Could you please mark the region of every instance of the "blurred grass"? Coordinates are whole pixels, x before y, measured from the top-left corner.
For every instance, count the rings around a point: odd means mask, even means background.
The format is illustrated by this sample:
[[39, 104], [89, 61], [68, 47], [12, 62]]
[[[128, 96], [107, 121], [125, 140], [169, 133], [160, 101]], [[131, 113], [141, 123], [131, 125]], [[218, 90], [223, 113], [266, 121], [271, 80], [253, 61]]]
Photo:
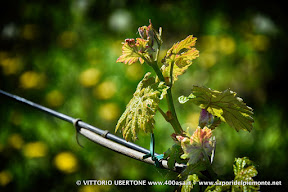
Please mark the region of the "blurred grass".
[[[230, 88], [238, 93], [248, 105], [254, 108], [255, 127], [251, 133], [241, 131], [238, 133], [224, 124], [215, 130], [217, 146], [214, 168], [227, 179], [232, 179], [232, 164], [235, 157], [247, 156], [256, 163], [259, 173], [256, 180], [278, 180], [287, 181], [286, 161], [287, 137], [287, 124], [285, 110], [287, 106], [286, 97], [282, 90], [285, 83], [285, 73], [284, 66], [287, 60], [285, 49], [287, 45], [286, 29], [284, 25], [286, 21], [281, 11], [281, 5], [271, 5], [274, 9], [269, 9], [268, 5], [249, 6], [241, 5], [235, 6], [225, 1], [214, 4], [205, 4], [201, 1], [158, 1], [154, 3], [147, 1], [132, 2], [126, 1], [69, 0], [58, 2], [41, 0], [28, 3], [20, 1], [15, 4], [11, 2], [5, 2], [0, 11], [2, 15], [0, 25], [1, 38], [0, 45], [0, 88], [74, 117], [78, 117], [86, 122], [113, 133], [117, 121], [136, 88], [137, 83], [149, 69], [147, 65], [134, 64], [130, 66], [114, 62], [121, 54], [121, 43], [126, 38], [135, 38], [138, 26], [148, 25], [148, 19], [151, 19], [155, 27], [163, 27], [163, 37], [164, 41], [162, 58], [174, 42], [179, 41], [191, 34], [198, 38], [196, 45], [200, 52], [200, 56], [174, 86], [174, 99], [181, 95], [188, 95], [192, 85], [202, 85], [220, 90]], [[111, 186], [86, 186], [78, 187], [75, 183], [77, 179], [134, 179], [163, 180], [172, 178], [173, 174], [114, 153], [81, 137], [80, 142], [86, 147], [82, 149], [75, 140], [75, 131], [71, 125], [27, 107], [0, 97], [0, 119], [1, 123], [0, 144], [0, 185], [1, 191], [100, 191], [137, 191], [174, 190], [166, 186], [153, 186], [149, 187], [129, 186], [128, 188]], [[174, 132], [158, 113], [156, 119], [156, 151], [161, 154], [174, 143], [169, 136]], [[199, 109], [191, 105], [176, 105], [183, 128], [190, 127], [192, 131], [197, 124]], [[142, 134], [137, 144], [149, 148], [149, 135]], [[268, 191], [272, 189], [262, 186], [261, 191]]]

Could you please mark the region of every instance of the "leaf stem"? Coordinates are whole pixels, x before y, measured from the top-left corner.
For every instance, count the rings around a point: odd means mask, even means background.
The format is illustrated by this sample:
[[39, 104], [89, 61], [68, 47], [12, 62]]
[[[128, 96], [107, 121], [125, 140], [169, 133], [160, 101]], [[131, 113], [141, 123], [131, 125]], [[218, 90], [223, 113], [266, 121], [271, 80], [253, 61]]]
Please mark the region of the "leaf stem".
[[155, 62], [151, 63], [151, 65], [150, 65], [154, 70], [156, 74], [160, 80], [161, 81], [165, 82], [165, 79], [162, 73], [157, 64], [157, 61], [153, 61]]
[[[170, 85], [169, 88], [167, 91], [167, 103], [169, 111], [171, 112], [172, 118], [168, 121], [172, 126], [175, 132], [176, 133], [180, 134], [184, 131], [183, 130], [178, 119], [174, 105], [172, 94], [171, 87]], [[150, 66], [152, 67], [160, 80], [161, 81], [165, 82], [165, 79], [163, 75], [158, 66], [156, 61], [154, 61]]]
[[[160, 28], [159, 31], [158, 37], [155, 37], [158, 46], [157, 48], [155, 57], [154, 61], [150, 61], [144, 57], [142, 57], [147, 64], [152, 67], [158, 77], [160, 81], [165, 82], [165, 83], [169, 88], [167, 91], [167, 97], [166, 95], [167, 100], [168, 110], [170, 111], [171, 115], [172, 116], [169, 116], [163, 111], [159, 108], [160, 110], [159, 109], [160, 112], [167, 122], [169, 122], [173, 128], [175, 132], [175, 133], [180, 134], [184, 131], [183, 130], [178, 119], [175, 109], [171, 90], [173, 82], [171, 83], [167, 83], [158, 65], [158, 59], [162, 43], [161, 37], [162, 33], [162, 28]], [[172, 66], [171, 73], [173, 73], [173, 68]]]
[[163, 110], [158, 106], [158, 110], [165, 119], [168, 123], [169, 122], [169, 118]]
[[207, 165], [207, 170], [212, 179], [215, 181], [217, 180], [217, 175], [214, 171], [211, 165], [211, 163], [207, 154], [205, 150], [203, 149], [202, 148], [202, 153], [204, 157], [205, 161]]
[[170, 71], [170, 86], [172, 89], [173, 83], [173, 72], [174, 64], [174, 60], [171, 64]]
[[173, 118], [172, 118], [171, 122], [170, 122], [173, 127], [175, 131], [175, 133], [181, 134], [183, 131], [183, 130], [178, 119], [175, 109], [172, 95], [171, 89], [170, 87], [167, 91], [167, 101], [168, 107], [171, 113]]

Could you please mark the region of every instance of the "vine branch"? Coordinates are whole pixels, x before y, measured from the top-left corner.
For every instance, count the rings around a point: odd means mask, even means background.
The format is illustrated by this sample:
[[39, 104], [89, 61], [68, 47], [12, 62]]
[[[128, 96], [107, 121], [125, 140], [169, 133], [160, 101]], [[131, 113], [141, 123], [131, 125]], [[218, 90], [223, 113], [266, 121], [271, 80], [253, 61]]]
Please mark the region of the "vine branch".
[[[176, 133], [180, 134], [184, 131], [183, 130], [178, 119], [174, 105], [174, 103], [172, 95], [171, 86], [169, 86], [169, 89], [167, 91], [167, 103], [169, 111], [171, 112], [172, 118], [170, 121], [168, 121], [172, 126], [175, 132]], [[161, 81], [165, 82], [165, 79], [157, 64], [157, 62], [152, 62], [154, 63], [150, 65], [154, 70], [160, 80]]]

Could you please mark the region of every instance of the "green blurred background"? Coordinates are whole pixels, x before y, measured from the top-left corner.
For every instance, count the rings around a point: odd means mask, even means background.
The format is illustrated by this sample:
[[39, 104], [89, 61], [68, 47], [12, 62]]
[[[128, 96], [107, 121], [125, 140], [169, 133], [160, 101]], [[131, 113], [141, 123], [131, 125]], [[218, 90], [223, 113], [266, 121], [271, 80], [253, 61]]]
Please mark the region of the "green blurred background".
[[[287, 40], [287, 16], [284, 9], [284, 0], [282, 5], [259, 1], [216, 1], [186, 0], [182, 1], [142, 0], [138, 1], [120, 0], [101, 1], [97, 0], [51, 0], [11, 1], [0, 2], [0, 89], [13, 93], [86, 122], [102, 129], [106, 129], [113, 133], [117, 121], [133, 94], [139, 81], [150, 68], [138, 63], [130, 66], [114, 62], [121, 54], [121, 43], [124, 39], [137, 37], [137, 27], [149, 24], [147, 20], [151, 19], [155, 28], [162, 27], [164, 44], [161, 56], [176, 42], [191, 34], [198, 38], [196, 45], [200, 55], [186, 73], [177, 81], [173, 91], [175, 101], [179, 95], [188, 95], [192, 85], [203, 85], [218, 90], [233, 89], [250, 106], [254, 109], [254, 130], [250, 133], [242, 131], [238, 132], [223, 124], [214, 131], [217, 141], [217, 147], [214, 165], [215, 171], [228, 180], [233, 180], [232, 165], [235, 157], [247, 156], [255, 162], [259, 173], [255, 180], [282, 181], [283, 186], [288, 181], [286, 152], [288, 144], [287, 121], [286, 82]], [[80, 192], [99, 191], [174, 191], [174, 187], [162, 186], [76, 186], [76, 180], [93, 179], [117, 180], [122, 179], [163, 181], [167, 179], [176, 179], [174, 174], [134, 160], [106, 149], [80, 137], [80, 142], [85, 148], [78, 147], [75, 137], [75, 131], [72, 125], [0, 96], [0, 191], [76, 191]], [[157, 113], [155, 134], [156, 138], [156, 152], [163, 153], [174, 143], [170, 137], [173, 132], [172, 127]], [[191, 104], [181, 105], [175, 103], [183, 128], [190, 127], [190, 132], [197, 125], [199, 109]], [[140, 134], [138, 144], [149, 149], [149, 135]], [[280, 191], [282, 187], [270, 187], [262, 186], [260, 191]]]

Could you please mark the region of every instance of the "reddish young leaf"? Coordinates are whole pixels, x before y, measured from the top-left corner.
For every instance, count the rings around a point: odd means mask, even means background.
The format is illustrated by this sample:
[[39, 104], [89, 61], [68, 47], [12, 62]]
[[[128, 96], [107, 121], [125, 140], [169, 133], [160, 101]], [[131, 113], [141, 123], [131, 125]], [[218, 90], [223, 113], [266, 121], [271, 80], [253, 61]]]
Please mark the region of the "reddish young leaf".
[[126, 39], [125, 42], [122, 47], [122, 55], [118, 58], [116, 62], [121, 62], [130, 65], [138, 61], [139, 60], [142, 65], [146, 59], [150, 61], [150, 57], [148, 53], [148, 40], [140, 39], [142, 38], [137, 38], [136, 41], [136, 43], [134, 39]]
[[197, 163], [200, 160], [204, 158], [204, 155], [211, 155], [213, 149], [213, 145], [211, 137], [212, 133], [211, 129], [210, 129], [206, 127], [202, 130], [199, 126], [194, 133], [189, 139], [189, 137], [177, 136], [177, 139], [181, 142], [181, 146], [185, 154], [181, 155], [181, 158], [184, 159], [190, 158], [189, 159], [188, 163], [189, 165]]

